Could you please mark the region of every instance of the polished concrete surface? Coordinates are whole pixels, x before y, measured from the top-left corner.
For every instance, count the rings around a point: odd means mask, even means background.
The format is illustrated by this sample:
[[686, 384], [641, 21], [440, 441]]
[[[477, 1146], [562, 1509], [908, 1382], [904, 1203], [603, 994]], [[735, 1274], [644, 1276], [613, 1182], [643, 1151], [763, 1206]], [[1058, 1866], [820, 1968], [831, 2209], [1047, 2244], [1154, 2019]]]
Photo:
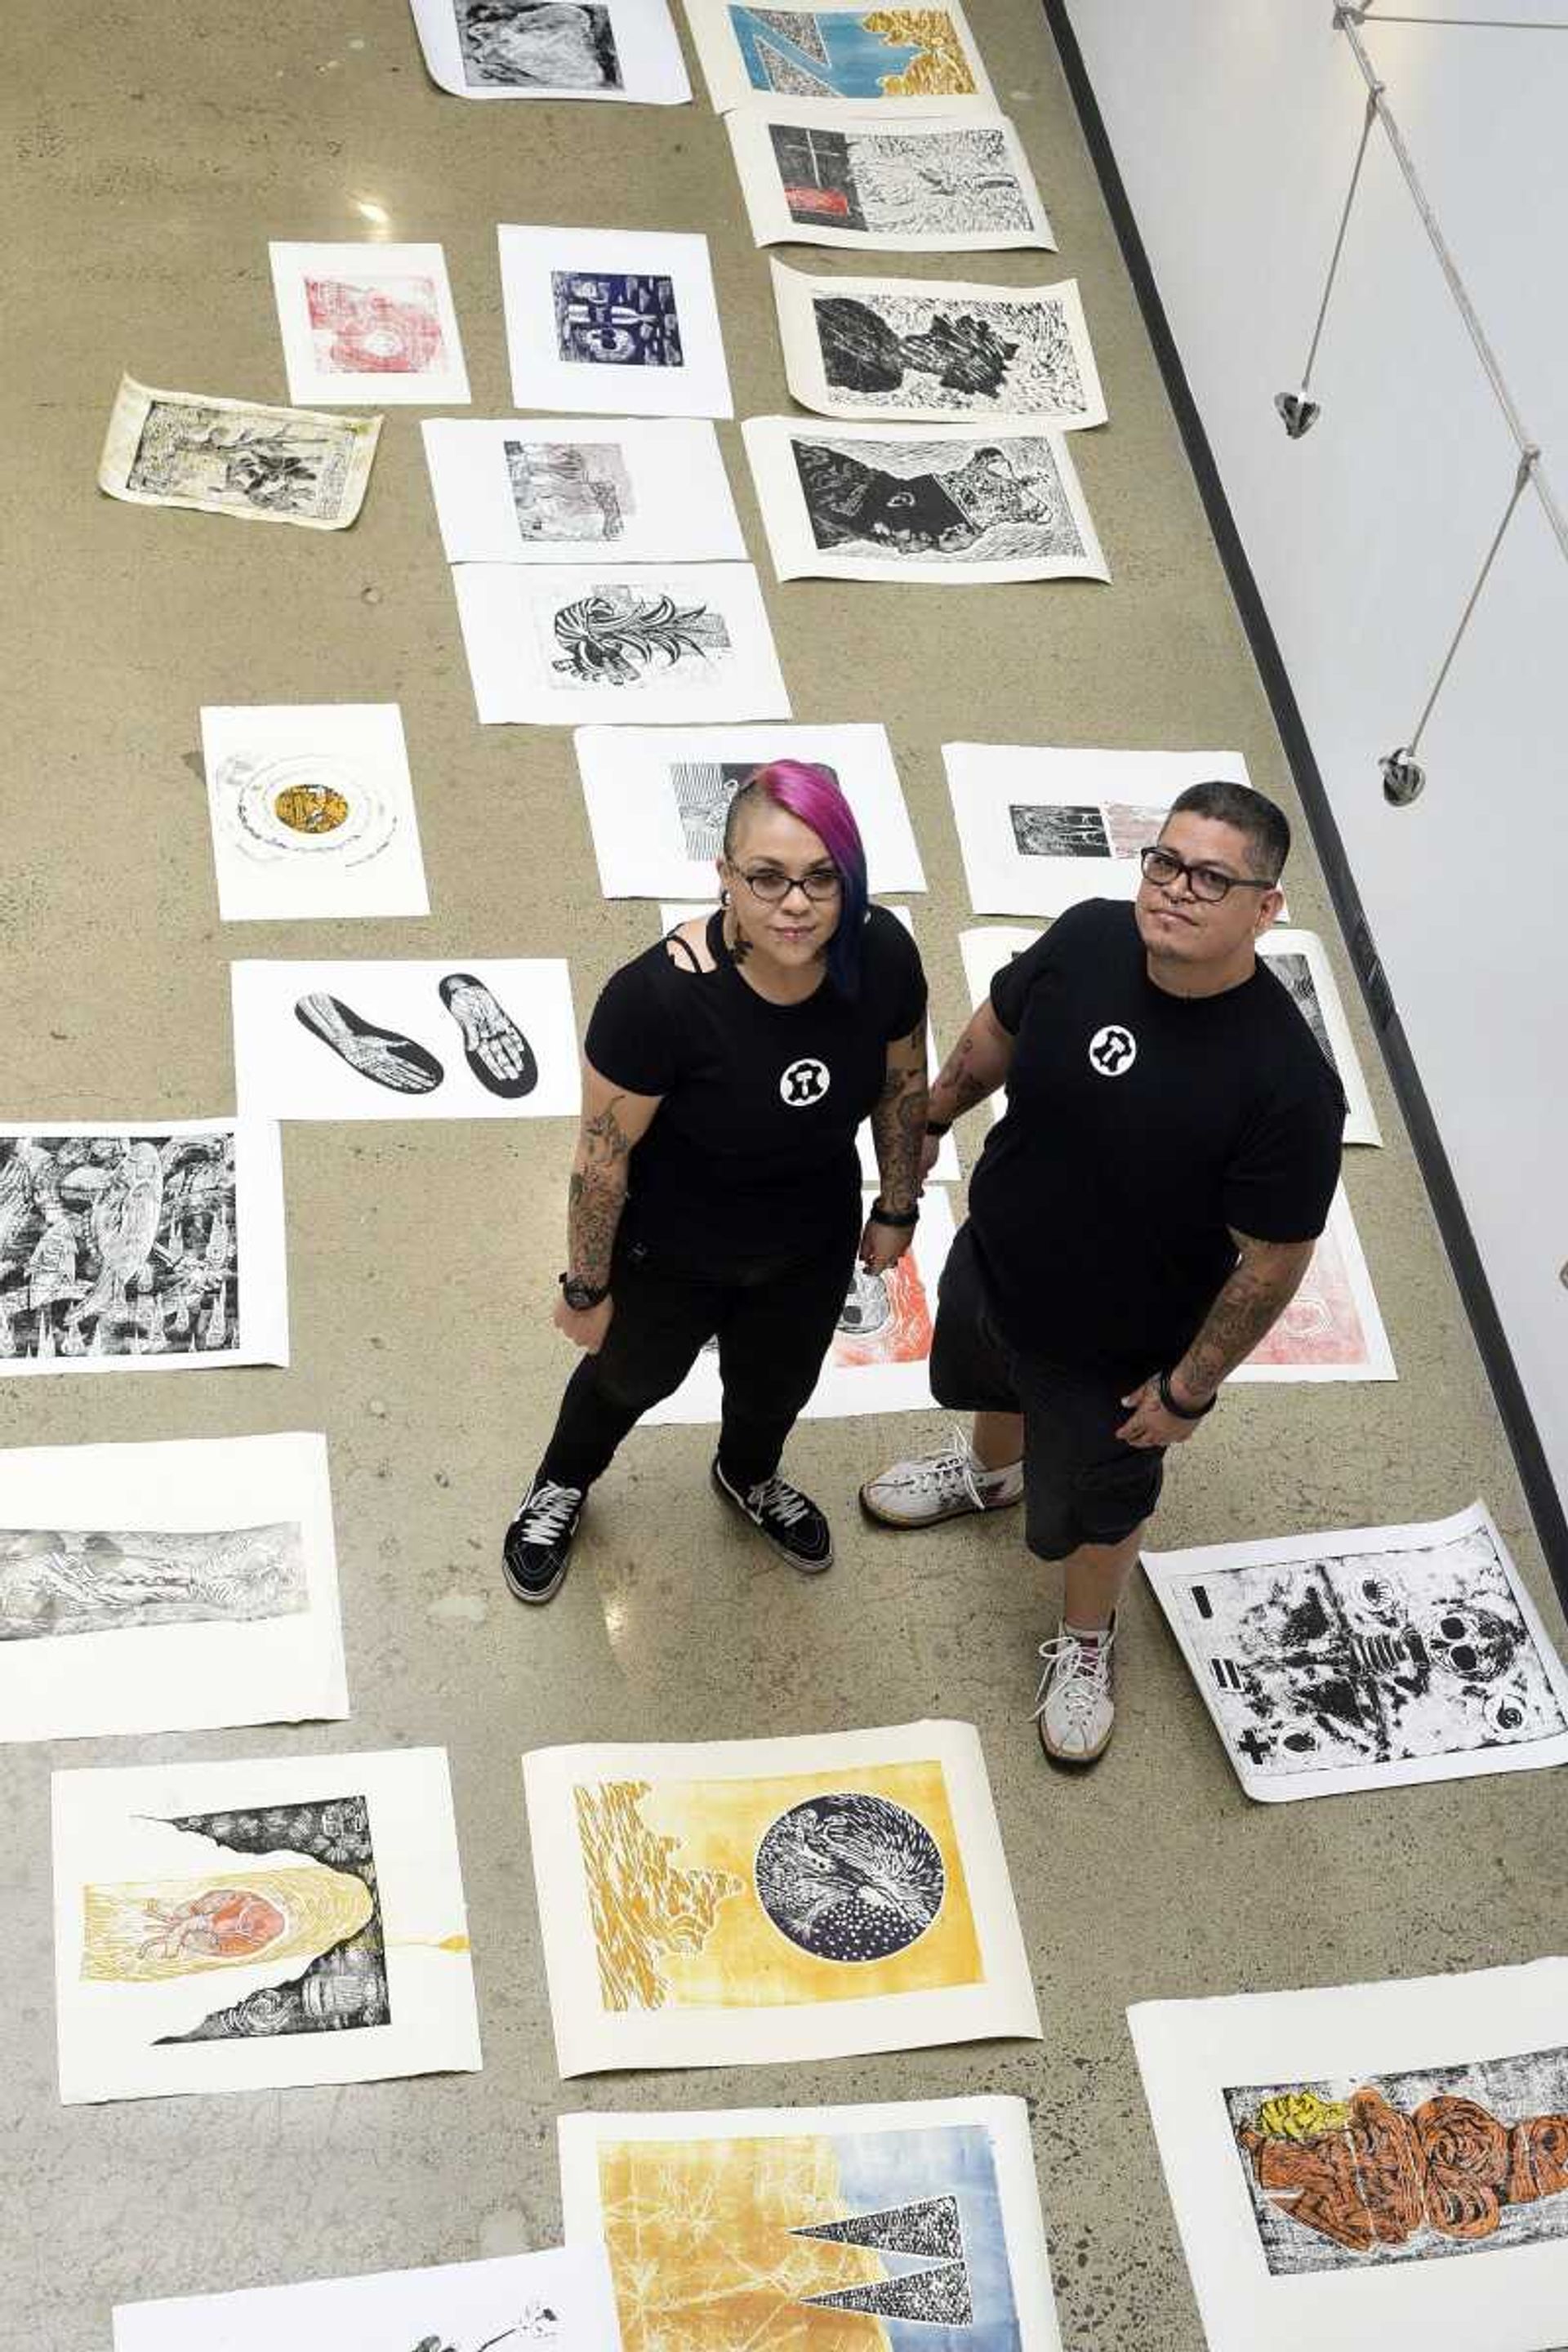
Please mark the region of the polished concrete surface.
[[[1123, 2023], [1131, 2000], [1453, 1969], [1534, 1957], [1561, 1944], [1561, 1785], [1548, 1773], [1266, 1810], [1245, 1801], [1146, 1595], [1126, 1610], [1122, 1723], [1107, 1761], [1084, 1781], [1047, 1774], [1027, 1717], [1052, 1601], [1011, 1520], [910, 1539], [864, 1529], [850, 1499], [866, 1468], [939, 1436], [936, 1418], [807, 1425], [790, 1464], [837, 1513], [839, 1567], [808, 1585], [741, 1539], [707, 1493], [705, 1432], [639, 1433], [602, 1490], [561, 1599], [526, 1617], [499, 1587], [496, 1544], [568, 1364], [547, 1324], [571, 1130], [548, 1124], [291, 1129], [286, 1138], [293, 1370], [0, 1384], [0, 1440], [11, 1445], [321, 1427], [330, 1435], [354, 1717], [346, 1725], [5, 1750], [0, 2342], [33, 2352], [98, 2352], [114, 2300], [460, 2258], [550, 2242], [559, 2226], [552, 2122], [568, 2106], [805, 2103], [991, 2089], [1029, 2099], [1066, 2343], [1076, 2352], [1193, 2352], [1202, 2343]], [[569, 955], [581, 1015], [607, 971], [650, 936], [651, 908], [601, 903], [567, 735], [477, 725], [412, 414], [391, 414], [362, 521], [335, 538], [112, 504], [94, 490], [96, 452], [121, 366], [159, 385], [284, 399], [266, 240], [356, 236], [375, 205], [395, 236], [445, 241], [480, 415], [508, 402], [492, 225], [499, 219], [701, 229], [710, 237], [740, 413], [787, 407], [764, 260], [752, 248], [721, 127], [708, 109], [462, 104], [428, 86], [401, 0], [282, 0], [252, 11], [16, 0], [7, 16], [8, 425], [3, 511], [11, 615], [1, 886], [7, 1118], [195, 1116], [232, 1106], [226, 961], [232, 955]], [[555, 2081], [517, 1770], [525, 1745], [583, 1738], [823, 1731], [931, 1713], [973, 1718], [983, 1733], [1046, 2020], [1046, 2041], [814, 2067]], [[414, 1743], [451, 1748], [487, 2061], [479, 2077], [61, 2110], [55, 2101], [47, 1801], [50, 1768]], [[992, 79], [1031, 149], [1061, 254], [966, 258], [962, 275], [1079, 278], [1113, 419], [1074, 446], [1115, 583], [955, 591], [812, 583], [766, 591], [798, 718], [887, 721], [932, 886], [915, 909], [943, 1039], [963, 1014], [956, 934], [969, 918], [937, 751], [943, 739], [1240, 747], [1258, 783], [1289, 796], [1283, 762], [1041, 19], [1028, 0], [973, 0]], [[1397, 1385], [1239, 1391], [1176, 1465], [1157, 1531], [1163, 1546], [1446, 1513], [1484, 1492], [1557, 1623], [1467, 1325], [1386, 1087], [1376, 1086], [1389, 1148], [1351, 1156], [1348, 1181], [1402, 1375]], [[427, 922], [220, 927], [195, 745], [203, 702], [397, 698], [405, 710], [435, 912]], [[1290, 877], [1297, 919], [1331, 923], [1306, 847]], [[737, 428], [722, 432], [754, 554], [763, 556]]]

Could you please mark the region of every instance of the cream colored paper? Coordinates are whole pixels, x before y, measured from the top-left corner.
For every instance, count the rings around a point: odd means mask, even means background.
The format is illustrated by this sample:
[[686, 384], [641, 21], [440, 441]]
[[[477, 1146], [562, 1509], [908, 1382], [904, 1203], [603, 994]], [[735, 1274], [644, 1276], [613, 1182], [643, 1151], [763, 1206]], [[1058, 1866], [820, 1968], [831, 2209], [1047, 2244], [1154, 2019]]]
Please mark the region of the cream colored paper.
[[684, 0], [714, 110], [773, 103], [781, 92], [900, 119], [985, 111], [995, 103], [976, 42], [957, 0], [904, 15], [866, 5], [864, 0], [835, 0], [798, 9], [742, 6], [731, 0]]
[[353, 524], [363, 500], [382, 422], [381, 416], [344, 416], [148, 387], [126, 374], [121, 382], [99, 463], [98, 486], [111, 497], [132, 502], [228, 514], [246, 520], [290, 523], [315, 530], [341, 530]]
[[782, 98], [769, 104], [737, 109], [723, 118], [756, 245], [801, 244], [873, 253], [928, 252], [940, 254], [1037, 247], [1055, 250], [1055, 238], [1017, 132], [1005, 118], [979, 111], [940, 119], [850, 113], [839, 105]]

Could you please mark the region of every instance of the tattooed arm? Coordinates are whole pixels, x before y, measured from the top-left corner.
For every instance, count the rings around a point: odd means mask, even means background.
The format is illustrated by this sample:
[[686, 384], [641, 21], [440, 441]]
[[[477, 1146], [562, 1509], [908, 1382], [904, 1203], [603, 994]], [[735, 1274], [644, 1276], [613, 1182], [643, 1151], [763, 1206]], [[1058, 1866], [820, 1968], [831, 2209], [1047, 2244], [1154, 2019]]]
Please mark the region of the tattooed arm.
[[[869, 1118], [879, 1177], [879, 1198], [883, 1206], [897, 1213], [914, 1210], [920, 1192], [928, 1098], [924, 1017], [909, 1034], [888, 1045], [883, 1091]], [[883, 1272], [908, 1248], [913, 1230], [868, 1222], [862, 1239], [860, 1258], [869, 1272]]]
[[983, 1000], [943, 1066], [929, 1094], [928, 1116], [942, 1124], [951, 1124], [970, 1108], [994, 1093], [1006, 1079], [1016, 1047], [1016, 1038], [1003, 1027], [988, 1000]]
[[[1309, 1268], [1315, 1244], [1311, 1240], [1279, 1243], [1233, 1232], [1238, 1260], [1181, 1361], [1167, 1372], [1171, 1391], [1179, 1402], [1197, 1410], [1214, 1396], [1223, 1381], [1246, 1360], [1289, 1304]], [[1160, 1402], [1155, 1381], [1150, 1381], [1123, 1402], [1134, 1409], [1118, 1433], [1129, 1444], [1165, 1444], [1192, 1436], [1198, 1423], [1167, 1414]]]
[[[577, 1142], [568, 1190], [567, 1272], [597, 1289], [609, 1284], [613, 1248], [626, 1198], [628, 1158], [632, 1149], [647, 1129], [659, 1107], [660, 1097], [633, 1094], [616, 1087], [584, 1060], [583, 1066], [583, 1105]], [[614, 1307], [609, 1297], [595, 1308], [577, 1312], [558, 1297], [553, 1316], [558, 1328], [579, 1345], [594, 1350], [602, 1343]]]

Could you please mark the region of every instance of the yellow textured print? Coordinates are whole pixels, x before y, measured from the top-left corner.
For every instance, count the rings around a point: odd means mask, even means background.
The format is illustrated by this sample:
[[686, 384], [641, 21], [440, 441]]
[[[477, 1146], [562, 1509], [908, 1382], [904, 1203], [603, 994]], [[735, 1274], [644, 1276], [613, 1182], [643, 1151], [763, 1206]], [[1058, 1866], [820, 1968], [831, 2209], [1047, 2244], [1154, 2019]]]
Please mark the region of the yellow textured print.
[[863, 1767], [833, 1774], [696, 1781], [606, 1783], [574, 1790], [605, 2009], [749, 2009], [795, 2006], [963, 1987], [984, 1980], [979, 1945], [942, 1766], [933, 1760]]
[[791, 2236], [792, 2229], [845, 2217], [836, 2153], [829, 2139], [815, 2137], [741, 2140], [606, 2143], [598, 2153], [604, 2228], [626, 2352], [886, 2352], [889, 2338], [881, 2322], [871, 2315], [812, 2308], [802, 2298], [879, 2281], [887, 2273], [879, 2255], [862, 2247]]
[[1348, 2102], [1326, 2102], [1310, 2091], [1283, 2093], [1263, 2102], [1258, 2111], [1257, 2130], [1264, 2136], [1304, 2144], [1333, 2131], [1343, 2130], [1351, 2121], [1352, 2110]]
[[356, 1933], [373, 1915], [372, 1893], [360, 1877], [320, 1865], [303, 1864], [213, 1874], [191, 1879], [86, 1886], [84, 1890], [83, 1979], [121, 1982], [147, 1982], [324, 1954]]
[[956, 28], [946, 11], [898, 9], [872, 11], [862, 19], [865, 29], [894, 47], [918, 46], [920, 52], [901, 72], [880, 78], [882, 94], [890, 98], [945, 95], [974, 94], [975, 84]]

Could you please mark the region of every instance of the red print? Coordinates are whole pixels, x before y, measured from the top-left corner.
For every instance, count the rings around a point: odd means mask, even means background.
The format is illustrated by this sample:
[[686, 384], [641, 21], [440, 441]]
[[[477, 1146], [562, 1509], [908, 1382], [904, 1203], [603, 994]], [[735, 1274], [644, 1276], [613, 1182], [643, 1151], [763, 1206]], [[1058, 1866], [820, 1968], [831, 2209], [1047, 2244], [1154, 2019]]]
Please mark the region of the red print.
[[317, 363], [324, 373], [417, 374], [447, 364], [435, 284], [428, 277], [392, 277], [372, 281], [307, 278], [305, 282], [312, 341]]

